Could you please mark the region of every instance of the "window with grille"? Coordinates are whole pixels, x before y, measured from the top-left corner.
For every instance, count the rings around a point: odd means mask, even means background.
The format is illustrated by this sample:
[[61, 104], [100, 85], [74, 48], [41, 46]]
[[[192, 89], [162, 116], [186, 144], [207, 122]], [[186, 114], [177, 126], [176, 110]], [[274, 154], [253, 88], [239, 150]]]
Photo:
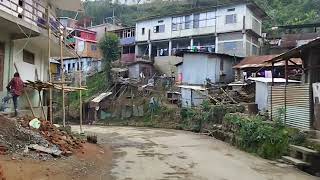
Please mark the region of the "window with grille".
[[230, 15], [226, 15], [226, 20], [225, 24], [232, 24], [237, 23], [237, 18], [236, 14], [232, 14]]

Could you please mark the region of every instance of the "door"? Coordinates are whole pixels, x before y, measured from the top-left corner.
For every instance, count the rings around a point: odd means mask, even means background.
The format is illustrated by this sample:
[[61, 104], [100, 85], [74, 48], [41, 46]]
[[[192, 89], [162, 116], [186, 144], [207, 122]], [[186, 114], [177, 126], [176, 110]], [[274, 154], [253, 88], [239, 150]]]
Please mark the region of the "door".
[[4, 67], [5, 51], [5, 45], [4, 43], [0, 43], [0, 91], [3, 91], [3, 87], [4, 73]]

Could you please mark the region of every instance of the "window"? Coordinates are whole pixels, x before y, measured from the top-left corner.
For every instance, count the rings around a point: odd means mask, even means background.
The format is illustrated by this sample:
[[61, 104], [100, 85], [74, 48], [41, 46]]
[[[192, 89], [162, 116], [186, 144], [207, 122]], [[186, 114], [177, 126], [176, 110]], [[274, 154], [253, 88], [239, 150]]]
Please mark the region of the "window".
[[199, 28], [199, 26], [200, 14], [195, 14], [194, 16], [194, 20], [193, 27], [195, 28]]
[[237, 49], [237, 45], [236, 42], [225, 42], [224, 45], [224, 51], [232, 51]]
[[163, 20], [159, 20], [158, 23], [163, 23], [165, 21]]
[[189, 16], [185, 16], [185, 29], [190, 29], [192, 24], [190, 23], [192, 23], [191, 19], [191, 15], [187, 15]]
[[252, 45], [252, 55], [258, 55], [259, 54], [258, 49], [258, 47], [254, 45]]
[[216, 14], [216, 12], [208, 12], [207, 15], [207, 25], [208, 27], [213, 26], [215, 26]]
[[237, 23], [237, 18], [236, 14], [232, 14], [230, 15], [226, 15], [226, 20], [225, 24], [230, 24]]
[[201, 13], [200, 15], [199, 24], [200, 29], [202, 27], [206, 27], [207, 13]]
[[142, 35], [145, 35], [145, 28], [142, 28]]
[[155, 33], [161, 33], [165, 32], [165, 25], [160, 25], [158, 26], [154, 26], [153, 31]]
[[98, 50], [97, 49], [97, 46], [94, 44], [91, 45], [91, 50], [94, 51]]
[[24, 50], [23, 51], [23, 61], [30, 64], [35, 64], [35, 59], [34, 54], [28, 51]]
[[228, 11], [226, 12], [230, 12], [235, 11], [235, 8], [231, 8], [226, 10]]

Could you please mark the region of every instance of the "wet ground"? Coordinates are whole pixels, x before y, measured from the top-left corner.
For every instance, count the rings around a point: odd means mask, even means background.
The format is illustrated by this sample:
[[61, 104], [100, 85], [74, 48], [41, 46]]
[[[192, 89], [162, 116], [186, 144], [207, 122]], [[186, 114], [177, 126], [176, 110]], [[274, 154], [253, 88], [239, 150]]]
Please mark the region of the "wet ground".
[[[98, 135], [98, 140], [101, 145], [106, 146], [110, 145], [112, 150], [112, 166], [110, 171], [105, 170], [110, 175], [112, 179], [121, 180], [197, 180], [314, 180], [319, 179], [286, 165], [266, 160], [241, 151], [223, 142], [213, 138], [183, 131], [168, 130], [124, 127], [103, 127], [87, 126], [83, 128], [87, 134], [94, 134]], [[79, 131], [78, 127], [74, 125], [73, 130]], [[106, 177], [104, 179], [110, 179]]]

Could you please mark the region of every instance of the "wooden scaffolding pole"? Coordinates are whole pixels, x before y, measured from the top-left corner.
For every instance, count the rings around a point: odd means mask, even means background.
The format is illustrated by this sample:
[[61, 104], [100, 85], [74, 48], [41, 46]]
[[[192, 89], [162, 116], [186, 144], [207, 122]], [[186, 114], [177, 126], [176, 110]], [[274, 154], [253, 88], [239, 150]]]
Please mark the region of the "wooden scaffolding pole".
[[65, 100], [64, 83], [65, 79], [64, 74], [64, 67], [63, 63], [64, 65], [63, 54], [63, 46], [65, 38], [66, 30], [65, 28], [63, 31], [63, 33], [60, 38], [60, 53], [61, 67], [62, 71], [61, 75], [61, 79], [62, 85], [61, 83], [62, 99], [62, 109], [63, 127], [67, 126], [66, 125], [66, 119], [65, 104]]
[[[48, 60], [49, 62], [48, 67], [49, 83], [52, 83], [51, 64], [50, 65], [51, 50], [51, 35], [50, 18], [50, 11], [49, 13], [50, 8], [48, 5], [47, 10], [47, 19], [48, 37]], [[49, 115], [47, 117], [47, 121], [49, 118], [50, 123], [53, 124], [53, 92], [52, 88], [50, 86], [49, 91]]]
[[[84, 132], [82, 131], [83, 115], [82, 95], [82, 91], [80, 88], [79, 93], [79, 105], [80, 113], [79, 111], [80, 115], [80, 133]], [[83, 87], [82, 86], [82, 70], [81, 59], [82, 58], [78, 57], [79, 63], [79, 88]]]

